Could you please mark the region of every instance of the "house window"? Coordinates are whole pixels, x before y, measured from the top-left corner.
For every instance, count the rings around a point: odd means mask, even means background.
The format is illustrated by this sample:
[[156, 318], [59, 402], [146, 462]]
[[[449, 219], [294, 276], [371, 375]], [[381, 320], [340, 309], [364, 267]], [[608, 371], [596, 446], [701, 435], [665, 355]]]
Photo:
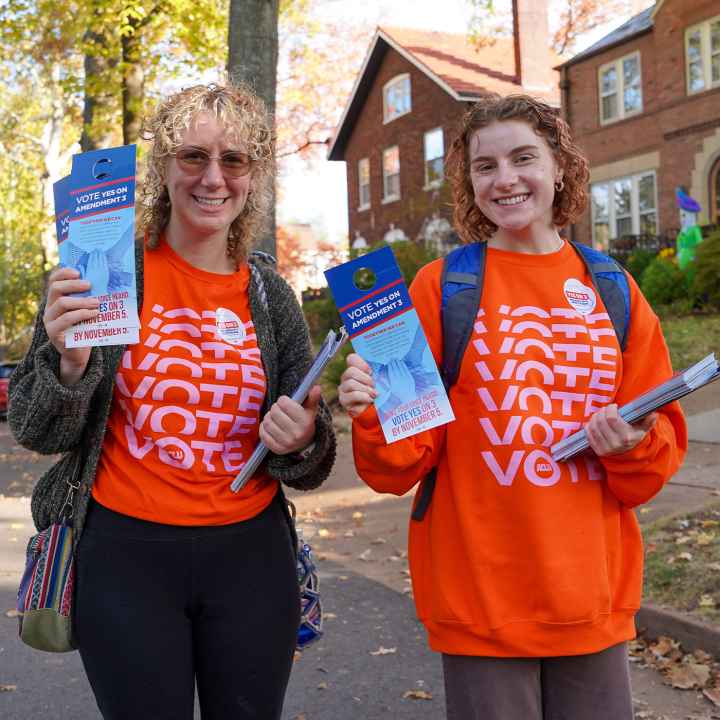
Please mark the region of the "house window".
[[383, 201], [387, 202], [400, 199], [400, 167], [399, 150], [398, 146], [394, 146], [383, 151], [383, 188], [384, 192]]
[[436, 128], [424, 134], [425, 183], [426, 188], [436, 187], [442, 183], [444, 172], [444, 149], [443, 132], [442, 128]]
[[364, 210], [370, 207], [370, 175], [369, 158], [363, 158], [358, 163], [359, 206], [357, 210]]
[[658, 234], [656, 184], [655, 171], [644, 173], [600, 183], [594, 183], [591, 187], [591, 201], [593, 232], [593, 245], [597, 248], [608, 250], [610, 239], [620, 238], [626, 235], [637, 235], [641, 234], [654, 235]]
[[699, 92], [715, 87], [720, 86], [720, 15], [703, 23], [687, 28], [685, 34], [687, 90], [688, 94]]
[[386, 84], [383, 89], [383, 114], [384, 122], [387, 123], [411, 111], [411, 101], [410, 78], [409, 74], [404, 74], [395, 77]]
[[600, 67], [599, 73], [600, 107], [601, 123], [606, 123], [614, 121], [642, 112], [642, 95], [640, 57], [640, 53], [636, 52]]

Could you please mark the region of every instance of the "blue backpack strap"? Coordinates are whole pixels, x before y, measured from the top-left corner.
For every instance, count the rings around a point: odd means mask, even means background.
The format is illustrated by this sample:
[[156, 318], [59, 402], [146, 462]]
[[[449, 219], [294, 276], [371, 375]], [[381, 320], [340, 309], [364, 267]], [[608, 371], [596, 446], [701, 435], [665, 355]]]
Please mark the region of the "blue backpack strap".
[[[447, 392], [455, 384], [466, 348], [472, 334], [482, 294], [486, 251], [486, 242], [464, 245], [454, 250], [445, 257], [441, 279], [441, 315], [443, 334], [443, 357], [440, 372]], [[435, 487], [437, 468], [433, 468], [424, 479], [413, 508], [412, 519], [418, 521], [422, 520], [430, 504]]]
[[622, 266], [613, 259], [603, 253], [583, 244], [573, 242], [572, 245], [585, 264], [591, 276], [592, 280], [602, 299], [612, 323], [622, 352], [626, 348], [629, 334], [631, 310], [630, 297], [630, 289], [626, 273]]
[[450, 389], [456, 382], [466, 347], [471, 337], [481, 298], [483, 285], [486, 251], [486, 242], [464, 245], [454, 250], [445, 257], [441, 279], [442, 297], [441, 312], [443, 331], [443, 357], [441, 371], [446, 390]]

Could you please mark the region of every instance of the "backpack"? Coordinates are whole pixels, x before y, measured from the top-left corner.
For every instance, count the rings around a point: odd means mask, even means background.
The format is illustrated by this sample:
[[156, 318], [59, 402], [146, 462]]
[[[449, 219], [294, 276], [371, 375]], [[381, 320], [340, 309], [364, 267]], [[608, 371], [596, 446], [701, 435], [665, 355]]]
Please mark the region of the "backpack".
[[[455, 384], [466, 348], [472, 333], [482, 294], [487, 244], [483, 241], [457, 247], [445, 257], [441, 279], [442, 300], [441, 305], [441, 315], [443, 334], [443, 357], [440, 372], [446, 392]], [[625, 271], [614, 259], [586, 245], [572, 242], [572, 246], [583, 261], [606, 308], [622, 351], [626, 349], [630, 320], [630, 288]], [[437, 468], [433, 468], [424, 479], [413, 508], [412, 520], [422, 520], [429, 506], [434, 491]]]

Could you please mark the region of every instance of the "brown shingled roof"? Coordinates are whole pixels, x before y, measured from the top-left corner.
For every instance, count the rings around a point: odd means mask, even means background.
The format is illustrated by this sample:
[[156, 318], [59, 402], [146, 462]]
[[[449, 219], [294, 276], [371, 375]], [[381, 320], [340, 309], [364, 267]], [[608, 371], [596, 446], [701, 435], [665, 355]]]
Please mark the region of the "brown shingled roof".
[[[468, 39], [467, 35], [382, 26], [378, 29], [414, 58], [427, 72], [443, 82], [453, 91], [459, 95], [475, 97], [489, 91], [504, 94], [522, 91], [515, 72], [515, 50], [512, 36], [496, 38], [479, 48]], [[543, 98], [555, 104], [559, 104], [559, 93], [557, 89]]]

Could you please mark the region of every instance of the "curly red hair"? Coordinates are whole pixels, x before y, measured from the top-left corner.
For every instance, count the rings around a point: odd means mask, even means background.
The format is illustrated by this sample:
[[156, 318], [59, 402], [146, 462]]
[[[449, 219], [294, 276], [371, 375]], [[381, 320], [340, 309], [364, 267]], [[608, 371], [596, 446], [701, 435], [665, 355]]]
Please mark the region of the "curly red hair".
[[557, 109], [527, 95], [517, 94], [504, 97], [494, 93], [489, 93], [470, 108], [463, 117], [457, 136], [451, 145], [446, 162], [446, 174], [452, 186], [455, 228], [464, 243], [488, 240], [498, 229], [476, 206], [470, 175], [469, 150], [470, 140], [476, 131], [493, 123], [511, 120], [520, 120], [528, 123], [540, 137], [544, 138], [558, 163], [563, 169], [563, 188], [555, 193], [553, 205], [553, 221], [557, 227], [563, 227], [577, 219], [586, 207], [588, 199], [587, 185], [589, 177], [587, 160], [577, 145], [573, 142], [568, 124], [561, 118]]

